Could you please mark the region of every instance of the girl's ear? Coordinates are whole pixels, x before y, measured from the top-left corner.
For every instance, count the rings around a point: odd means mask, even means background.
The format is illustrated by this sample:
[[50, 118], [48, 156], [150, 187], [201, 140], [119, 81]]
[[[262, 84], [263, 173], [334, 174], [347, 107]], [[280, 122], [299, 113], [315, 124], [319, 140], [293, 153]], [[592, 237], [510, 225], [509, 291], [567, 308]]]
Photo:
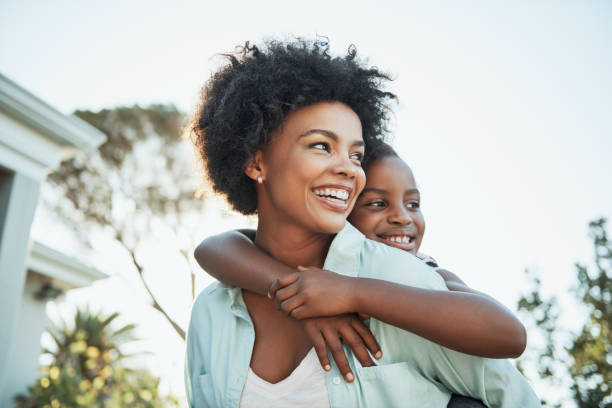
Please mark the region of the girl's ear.
[[250, 178], [257, 181], [263, 180], [264, 176], [263, 172], [264, 173], [262, 164], [263, 154], [261, 150], [257, 150], [253, 158], [247, 165], [245, 169], [245, 174]]

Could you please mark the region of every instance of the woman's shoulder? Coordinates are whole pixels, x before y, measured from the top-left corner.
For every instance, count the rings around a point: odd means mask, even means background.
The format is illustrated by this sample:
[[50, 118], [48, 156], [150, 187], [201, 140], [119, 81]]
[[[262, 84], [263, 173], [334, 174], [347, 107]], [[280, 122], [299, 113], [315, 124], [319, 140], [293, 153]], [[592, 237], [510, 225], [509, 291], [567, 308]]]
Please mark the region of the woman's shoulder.
[[230, 313], [230, 306], [235, 298], [237, 289], [219, 282], [214, 282], [201, 291], [193, 303], [191, 313], [193, 321], [195, 315], [200, 322], [202, 317], [209, 315], [213, 315], [217, 316], [224, 313]]
[[380, 242], [366, 239], [363, 244], [361, 255], [361, 265], [359, 277], [378, 279], [390, 281], [410, 286], [432, 289], [446, 290], [447, 289], [443, 279], [430, 266], [414, 255], [406, 251], [396, 248], [390, 246]]

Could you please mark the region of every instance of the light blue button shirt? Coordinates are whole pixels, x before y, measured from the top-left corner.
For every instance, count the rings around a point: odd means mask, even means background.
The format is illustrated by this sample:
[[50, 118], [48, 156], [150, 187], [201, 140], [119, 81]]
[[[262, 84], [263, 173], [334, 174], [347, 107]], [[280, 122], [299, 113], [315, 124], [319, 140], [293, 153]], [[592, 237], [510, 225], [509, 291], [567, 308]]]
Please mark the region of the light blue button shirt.
[[[450, 350], [409, 332], [371, 318], [369, 325], [383, 352], [383, 358], [372, 367], [362, 367], [349, 348], [345, 349], [355, 376], [355, 382], [346, 383], [332, 359], [332, 369], [324, 374], [331, 407], [391, 407], [446, 408], [452, 392], [477, 398], [489, 407], [525, 408], [540, 407], [540, 401], [522, 375], [506, 360], [479, 358]], [[254, 328], [242, 297], [241, 290], [219, 283], [214, 283], [202, 291], [194, 303], [187, 338], [185, 373], [187, 397], [190, 407], [238, 407], [248, 370], [254, 342]], [[404, 251], [367, 239], [347, 221], [346, 227], [334, 238], [323, 268], [348, 276], [381, 279], [420, 288], [447, 290], [443, 279], [419, 259]]]

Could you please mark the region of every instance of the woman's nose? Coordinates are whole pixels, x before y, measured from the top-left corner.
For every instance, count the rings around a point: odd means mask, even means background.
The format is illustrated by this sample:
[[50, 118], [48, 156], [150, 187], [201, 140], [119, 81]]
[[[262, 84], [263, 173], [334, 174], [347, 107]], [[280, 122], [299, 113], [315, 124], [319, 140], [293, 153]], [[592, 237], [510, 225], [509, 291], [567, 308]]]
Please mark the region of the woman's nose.
[[354, 178], [356, 174], [356, 164], [352, 161], [348, 155], [337, 155], [337, 161], [335, 164], [334, 171], [338, 174], [340, 174], [350, 178]]

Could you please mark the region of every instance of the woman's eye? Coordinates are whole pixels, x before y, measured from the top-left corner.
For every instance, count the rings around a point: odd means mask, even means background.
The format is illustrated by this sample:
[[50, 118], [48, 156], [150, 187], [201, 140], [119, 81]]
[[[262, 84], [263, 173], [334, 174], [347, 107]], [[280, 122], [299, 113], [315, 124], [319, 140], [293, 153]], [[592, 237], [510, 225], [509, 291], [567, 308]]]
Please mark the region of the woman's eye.
[[316, 149], [325, 151], [329, 151], [329, 145], [326, 143], [322, 142], [318, 142], [310, 145], [310, 147]]
[[351, 160], [359, 161], [357, 162], [361, 163], [363, 159], [363, 154], [359, 152], [357, 152], [350, 155]]
[[406, 207], [410, 209], [416, 209], [420, 208], [420, 202], [416, 201], [413, 201], [406, 203]]

